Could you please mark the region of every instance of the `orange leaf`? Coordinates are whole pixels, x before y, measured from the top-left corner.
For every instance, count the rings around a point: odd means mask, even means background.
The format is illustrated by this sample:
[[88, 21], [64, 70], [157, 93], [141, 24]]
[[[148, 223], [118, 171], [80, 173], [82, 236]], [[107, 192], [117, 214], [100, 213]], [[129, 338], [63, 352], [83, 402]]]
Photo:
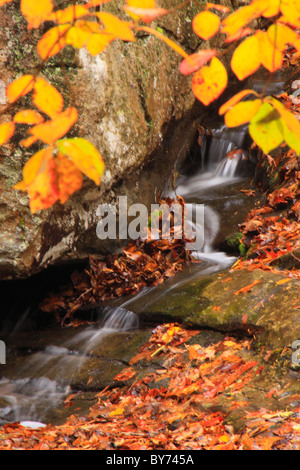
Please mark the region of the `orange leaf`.
[[134, 18], [142, 19], [141, 20], [146, 23], [149, 23], [155, 19], [164, 15], [168, 13], [168, 10], [167, 10], [163, 8], [154, 8], [150, 9], [140, 8], [129, 6], [123, 6], [124, 10], [131, 16]]
[[44, 162], [40, 171], [32, 183], [27, 189], [28, 194], [30, 199], [29, 203], [31, 212], [34, 213], [38, 210], [45, 209], [50, 207], [57, 202], [59, 197], [59, 193], [57, 185], [57, 180], [55, 168], [55, 163], [54, 159], [50, 158]]
[[231, 98], [225, 103], [220, 107], [219, 111], [219, 115], [221, 115], [228, 111], [228, 110], [240, 101], [241, 101], [242, 98], [251, 94], [258, 96], [258, 94], [253, 90], [249, 89], [245, 89], [235, 95]]
[[41, 168], [44, 161], [48, 159], [52, 156], [53, 148], [48, 146], [46, 149], [43, 149], [34, 154], [26, 163], [23, 168], [23, 181], [14, 186], [15, 189], [20, 189], [25, 191], [27, 187], [31, 184], [36, 177]]
[[64, 104], [62, 95], [58, 91], [58, 90], [45, 80], [41, 77], [37, 77], [34, 87], [33, 101], [39, 110], [46, 114], [51, 118], [55, 118], [63, 109]]
[[36, 1], [28, 0], [21, 0], [21, 11], [23, 15], [26, 19], [28, 23], [28, 29], [34, 28], [38, 28], [42, 22], [46, 20], [51, 13], [53, 9], [53, 4], [52, 0], [40, 0]]
[[219, 17], [213, 13], [209, 11], [203, 11], [195, 16], [193, 20], [192, 25], [194, 32], [200, 37], [205, 40], [209, 39], [217, 33], [220, 27], [221, 21]]
[[195, 73], [193, 77], [192, 84], [192, 90], [195, 95], [204, 105], [208, 105], [219, 97], [226, 87], [228, 80], [227, 73], [226, 69], [220, 60], [215, 57], [213, 57], [209, 66], [205, 66]]
[[225, 43], [229, 43], [234, 41], [239, 40], [251, 34], [252, 34], [252, 30], [248, 27], [241, 29], [236, 33], [232, 35], [227, 37], [225, 41]]
[[216, 55], [217, 51], [214, 49], [210, 50], [202, 50], [194, 54], [190, 54], [189, 58], [183, 60], [180, 65], [179, 69], [180, 71], [183, 75], [187, 75], [197, 70], [207, 63], [212, 57]]
[[43, 122], [44, 118], [36, 111], [30, 109], [28, 110], [19, 111], [19, 112], [15, 114], [14, 118], [14, 122], [17, 123], [22, 123], [32, 125], [39, 124]]
[[14, 102], [20, 98], [21, 96], [25, 96], [27, 94], [33, 89], [34, 83], [34, 76], [32, 75], [24, 75], [17, 79], [7, 86], [6, 93], [7, 98], [10, 102]]
[[276, 282], [277, 285], [280, 285], [291, 281], [291, 279], [289, 278], [284, 278]]
[[2, 145], [8, 141], [12, 136], [14, 134], [15, 126], [13, 122], [8, 122], [0, 125], [0, 145]]
[[52, 144], [58, 139], [65, 135], [75, 122], [77, 121], [78, 115], [76, 108], [70, 107], [63, 112], [58, 115], [52, 120], [35, 126], [27, 132], [34, 137], [41, 140], [47, 144]]
[[235, 50], [232, 57], [231, 62], [231, 67], [233, 71], [240, 81], [244, 79], [255, 72], [259, 68], [261, 64], [260, 45], [257, 35], [255, 35], [248, 38], [241, 43]]
[[128, 22], [123, 21], [111, 14], [107, 12], [101, 12], [96, 14], [99, 19], [104, 26], [106, 32], [114, 35], [115, 37], [124, 41], [130, 41], [135, 42], [135, 37]]
[[27, 190], [30, 200], [30, 208], [33, 214], [40, 209], [45, 209], [53, 205], [58, 200], [59, 194], [57, 184], [57, 180], [55, 168], [55, 162], [52, 155], [53, 148], [49, 147], [36, 153], [28, 160], [23, 169], [23, 181], [14, 186], [15, 189], [19, 189], [25, 191]]
[[260, 16], [260, 12], [257, 5], [250, 5], [240, 8], [225, 18], [222, 23], [222, 32], [230, 36], [237, 34], [239, 30], [243, 29], [249, 22], [256, 18]]
[[72, 195], [76, 191], [82, 187], [83, 177], [81, 171], [66, 157], [62, 154], [60, 152], [55, 160], [58, 183], [59, 197], [61, 203], [64, 204], [71, 194]]
[[234, 291], [234, 295], [239, 295], [241, 293], [245, 293], [251, 290], [251, 288], [260, 282], [260, 280], [255, 280], [254, 282], [246, 286], [235, 292]]
[[47, 31], [39, 41], [37, 45], [38, 52], [43, 60], [53, 56], [60, 52], [66, 45], [66, 33], [71, 27], [70, 23], [65, 25], [59, 25], [54, 27]]

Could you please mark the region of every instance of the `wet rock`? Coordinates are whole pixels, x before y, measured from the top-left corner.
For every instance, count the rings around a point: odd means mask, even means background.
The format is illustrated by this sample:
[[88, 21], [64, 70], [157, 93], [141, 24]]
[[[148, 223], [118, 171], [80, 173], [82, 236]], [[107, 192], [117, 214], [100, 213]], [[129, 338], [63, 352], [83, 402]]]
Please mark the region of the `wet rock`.
[[[150, 319], [152, 315], [173, 321], [179, 321], [185, 325], [193, 325], [198, 327], [249, 335], [254, 335], [257, 342], [267, 345], [271, 348], [291, 348], [293, 341], [300, 339], [300, 315], [299, 304], [300, 280], [285, 277], [279, 273], [257, 270], [252, 271], [244, 270], [235, 270], [216, 274], [172, 291], [168, 297], [157, 301], [140, 313], [141, 317]], [[239, 292], [242, 288], [246, 288], [252, 284], [254, 285], [243, 292]]]

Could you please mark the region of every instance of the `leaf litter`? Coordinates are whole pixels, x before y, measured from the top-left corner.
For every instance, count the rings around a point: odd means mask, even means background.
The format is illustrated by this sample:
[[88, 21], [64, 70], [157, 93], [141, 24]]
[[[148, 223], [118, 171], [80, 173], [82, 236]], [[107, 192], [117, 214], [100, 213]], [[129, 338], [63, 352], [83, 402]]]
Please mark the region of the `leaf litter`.
[[[89, 415], [84, 417], [71, 416], [64, 424], [57, 426], [48, 425], [39, 429], [28, 429], [17, 423], [7, 424], [0, 429], [0, 449], [20, 449], [53, 450], [57, 449], [140, 450], [167, 449], [172, 450], [247, 450], [300, 449], [300, 407], [283, 409], [274, 411], [261, 407], [257, 409], [249, 407], [244, 392], [254, 379], [261, 374], [263, 368], [257, 360], [252, 361], [250, 352], [247, 358], [243, 352], [251, 350], [249, 340], [238, 340], [228, 337], [206, 348], [191, 341], [199, 331], [183, 329], [175, 323], [157, 326], [149, 340], [131, 360], [129, 364], [115, 379], [120, 387], [103, 389], [97, 396], [98, 401], [90, 410]], [[226, 401], [228, 410], [244, 410], [245, 422], [239, 430], [227, 421], [226, 415], [219, 405], [222, 401]], [[278, 391], [268, 390], [270, 401]], [[146, 364], [152, 368], [142, 367]]]

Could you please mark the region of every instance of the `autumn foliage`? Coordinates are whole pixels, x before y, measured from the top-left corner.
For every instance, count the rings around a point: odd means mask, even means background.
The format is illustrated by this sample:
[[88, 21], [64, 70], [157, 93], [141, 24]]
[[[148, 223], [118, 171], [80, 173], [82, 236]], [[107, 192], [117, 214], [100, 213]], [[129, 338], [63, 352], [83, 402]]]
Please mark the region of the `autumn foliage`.
[[[93, 0], [83, 5], [72, 4], [64, 9], [56, 9], [52, 0], [21, 0], [21, 11], [28, 24], [28, 29], [45, 27], [45, 23], [53, 25], [43, 34], [36, 47], [43, 63], [63, 50], [67, 45], [79, 49], [84, 47], [94, 56], [103, 52], [115, 40], [134, 42], [137, 34], [141, 32], [149, 34], [164, 42], [183, 58], [179, 71], [185, 75], [193, 74], [192, 89], [197, 99], [207, 106], [219, 98], [228, 85], [228, 72], [221, 58], [235, 46], [231, 61], [231, 70], [241, 82], [262, 66], [272, 74], [283, 66], [286, 47], [293, 47], [298, 57], [300, 50], [300, 6], [297, 0], [255, 0], [233, 12], [227, 7], [214, 3], [199, 4], [199, 11], [192, 21], [193, 32], [205, 42], [219, 34], [225, 35], [224, 43], [225, 49], [221, 51], [209, 48], [204, 48], [190, 56], [176, 43], [156, 28], [147, 25], [158, 18], [170, 14], [176, 7], [170, 10], [158, 6], [155, 0], [127, 0], [123, 8], [129, 20], [123, 20], [101, 8], [111, 0]], [[98, 150], [83, 138], [63, 138], [79, 118], [75, 107], [64, 108], [63, 98], [59, 91], [37, 74], [20, 76], [7, 87], [7, 97], [11, 106], [24, 96], [31, 94], [34, 108], [17, 111], [12, 121], [0, 124], [0, 145], [7, 143], [12, 137], [18, 124], [25, 124], [29, 126], [27, 137], [19, 143], [26, 148], [39, 141], [46, 147], [34, 154], [24, 167], [23, 181], [17, 184], [14, 188], [29, 192], [31, 212], [50, 207], [57, 201], [64, 203], [82, 184], [84, 175], [90, 178], [98, 185], [104, 169], [103, 160]], [[300, 123], [284, 104], [276, 98], [250, 89], [238, 93], [220, 107], [219, 113], [224, 116], [226, 126], [233, 127], [249, 123], [249, 133], [256, 143], [266, 154], [284, 142], [296, 152], [300, 154]], [[258, 19], [268, 19], [269, 26], [260, 30], [257, 24]], [[13, 0], [0, 0], [0, 6], [7, 4]]]

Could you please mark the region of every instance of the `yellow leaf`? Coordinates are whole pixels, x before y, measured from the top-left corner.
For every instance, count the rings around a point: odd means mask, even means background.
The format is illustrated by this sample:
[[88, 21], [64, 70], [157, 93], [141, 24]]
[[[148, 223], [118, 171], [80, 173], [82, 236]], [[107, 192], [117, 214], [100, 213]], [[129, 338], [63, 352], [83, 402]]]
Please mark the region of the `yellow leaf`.
[[256, 5], [250, 5], [240, 8], [225, 18], [222, 23], [222, 32], [230, 36], [237, 34], [239, 30], [244, 28], [249, 22], [256, 18], [260, 16], [260, 12]]
[[51, 118], [56, 117], [63, 109], [64, 102], [62, 96], [57, 89], [41, 77], [37, 77], [34, 87], [33, 101], [39, 110], [46, 114]]
[[208, 105], [219, 97], [226, 87], [228, 80], [227, 73], [226, 69], [220, 60], [213, 56], [210, 65], [202, 67], [199, 71], [195, 72], [192, 82], [192, 89], [194, 94], [204, 105]]
[[270, 17], [275, 16], [279, 13], [281, 0], [252, 0], [252, 5], [256, 4], [261, 10], [261, 12], [262, 16], [266, 17]]
[[122, 415], [124, 412], [124, 408], [118, 407], [120, 408], [117, 408], [111, 412], [110, 413], [109, 415], [110, 417]]
[[22, 123], [32, 125], [39, 124], [43, 122], [44, 120], [43, 116], [42, 116], [36, 111], [30, 109], [28, 110], [23, 110], [16, 113], [14, 117], [14, 122], [17, 123]]
[[217, 33], [220, 27], [221, 21], [219, 17], [213, 13], [209, 11], [203, 11], [195, 16], [193, 20], [192, 25], [194, 32], [200, 37], [205, 40], [209, 39]]
[[104, 170], [104, 163], [102, 158], [100, 154], [96, 148], [91, 143], [86, 140], [82, 138], [73, 138], [71, 139], [66, 139], [57, 141], [56, 144], [60, 152], [68, 157], [81, 172], [91, 179], [98, 185], [100, 184], [100, 177]]
[[127, 5], [129, 6], [142, 8], [146, 9], [151, 8], [156, 8], [156, 0], [126, 0]]
[[17, 79], [7, 86], [6, 93], [7, 98], [10, 102], [14, 102], [20, 98], [22, 96], [24, 96], [32, 90], [34, 85], [34, 79], [33, 75], [24, 75]]
[[279, 113], [268, 103], [264, 102], [260, 108], [258, 112], [251, 120], [249, 126], [249, 132], [252, 138], [263, 151], [266, 155], [267, 154], [274, 149], [280, 145], [284, 140], [283, 129]]
[[299, 26], [300, 20], [300, 7], [299, 0], [281, 0], [280, 5], [280, 9], [285, 18], [287, 19], [290, 24], [297, 26]]
[[12, 136], [14, 134], [15, 126], [13, 122], [8, 122], [0, 125], [0, 145], [2, 145], [8, 141]]
[[235, 50], [232, 57], [231, 62], [231, 67], [233, 71], [240, 81], [244, 79], [255, 72], [261, 65], [260, 46], [258, 39], [256, 35], [255, 35], [248, 38], [241, 43]]
[[281, 116], [285, 122], [290, 131], [294, 133], [299, 139], [300, 135], [300, 123], [292, 113], [280, 102], [274, 98], [270, 97], [271, 98], [267, 98], [267, 100], [278, 112]]
[[35, 126], [28, 131], [32, 136], [43, 141], [44, 143], [48, 144], [52, 144], [58, 139], [65, 135], [75, 122], [77, 121], [78, 115], [76, 108], [70, 107], [63, 112], [58, 115], [52, 120]]
[[76, 191], [82, 187], [83, 177], [81, 171], [66, 157], [62, 154], [60, 152], [55, 160], [57, 176], [58, 180], [59, 198], [61, 203], [64, 204], [71, 194], [72, 195]]
[[90, 38], [87, 43], [87, 48], [90, 54], [94, 56], [102, 52], [115, 38], [112, 34], [107, 34], [103, 29], [101, 34], [93, 34]]
[[37, 45], [38, 52], [43, 60], [45, 60], [55, 55], [61, 51], [66, 45], [66, 36], [67, 32], [71, 27], [70, 23], [65, 25], [59, 25], [48, 30], [39, 41]]
[[269, 38], [276, 48], [282, 51], [285, 49], [286, 44], [292, 44], [297, 41], [298, 37], [297, 38], [297, 33], [290, 28], [284, 24], [279, 23], [275, 23], [270, 26], [267, 31], [267, 34]]
[[81, 5], [72, 5], [62, 10], [58, 10], [52, 13], [47, 19], [48, 21], [52, 21], [61, 24], [74, 22], [74, 20], [86, 15], [89, 14], [86, 7]]
[[248, 95], [252, 94], [256, 96], [258, 96], [258, 94], [253, 90], [249, 89], [245, 89], [235, 95], [231, 98], [225, 103], [220, 107], [219, 111], [219, 115], [221, 115], [228, 111], [231, 107], [238, 103], [241, 99]]
[[[82, 20], [78, 20], [73, 27], [71, 27], [66, 36], [66, 42], [74, 47], [79, 48], [86, 46], [89, 40], [92, 39], [93, 35], [97, 33], [102, 34], [104, 30], [102, 29], [100, 24], [94, 22]], [[111, 40], [115, 39], [114, 35]]]
[[262, 100], [257, 99], [250, 101], [240, 102], [228, 111], [225, 116], [225, 123], [227, 127], [236, 127], [244, 124], [250, 121], [254, 115], [258, 112], [262, 104]]
[[261, 63], [265, 68], [271, 72], [278, 70], [281, 66], [283, 61], [283, 55], [281, 51], [277, 49], [269, 38], [267, 34], [268, 33], [258, 30], [255, 35], [259, 43], [260, 51], [260, 59]]
[[51, 13], [53, 9], [53, 4], [52, 0], [40, 0], [36, 1], [28, 0], [21, 0], [21, 11], [23, 15], [26, 19], [28, 23], [28, 29], [34, 28], [38, 28], [42, 22], [46, 20]]
[[123, 21], [118, 18], [114, 15], [107, 12], [101, 12], [96, 14], [99, 19], [104, 26], [106, 32], [114, 35], [115, 37], [124, 41], [130, 41], [135, 42], [135, 37], [128, 22]]

